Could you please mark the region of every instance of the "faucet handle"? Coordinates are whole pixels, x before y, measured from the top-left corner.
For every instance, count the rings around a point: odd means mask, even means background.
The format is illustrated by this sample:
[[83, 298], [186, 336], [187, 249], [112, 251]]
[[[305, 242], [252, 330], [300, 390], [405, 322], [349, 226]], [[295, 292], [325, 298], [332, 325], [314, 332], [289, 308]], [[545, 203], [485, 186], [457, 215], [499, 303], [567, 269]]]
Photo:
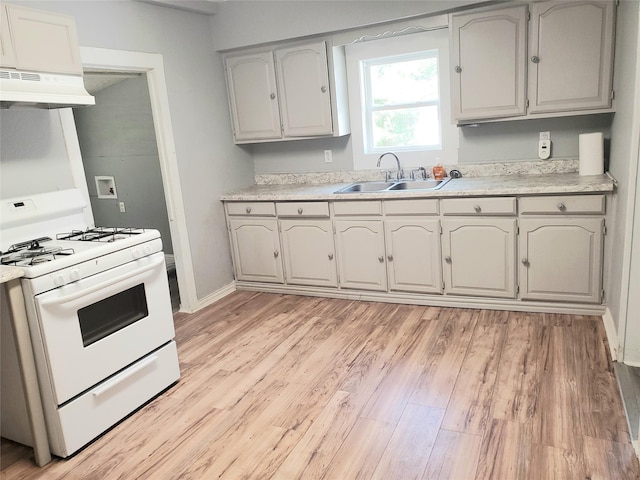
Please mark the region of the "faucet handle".
[[391, 172], [388, 170], [383, 170], [383, 172], [385, 176], [385, 182], [389, 182], [391, 179]]
[[428, 177], [426, 170], [424, 167], [420, 167], [416, 169], [412, 169], [410, 175], [411, 180], [415, 181], [416, 179], [416, 173], [419, 172], [422, 180], [426, 180]]

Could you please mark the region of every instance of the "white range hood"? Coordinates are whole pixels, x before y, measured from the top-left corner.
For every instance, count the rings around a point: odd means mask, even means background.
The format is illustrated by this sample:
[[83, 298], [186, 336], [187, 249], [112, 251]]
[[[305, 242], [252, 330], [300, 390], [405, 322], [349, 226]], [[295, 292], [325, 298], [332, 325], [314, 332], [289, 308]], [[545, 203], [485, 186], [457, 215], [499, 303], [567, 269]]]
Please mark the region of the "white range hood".
[[0, 108], [40, 108], [49, 109], [95, 105], [95, 98], [86, 91], [82, 76], [42, 73], [4, 69], [0, 69]]

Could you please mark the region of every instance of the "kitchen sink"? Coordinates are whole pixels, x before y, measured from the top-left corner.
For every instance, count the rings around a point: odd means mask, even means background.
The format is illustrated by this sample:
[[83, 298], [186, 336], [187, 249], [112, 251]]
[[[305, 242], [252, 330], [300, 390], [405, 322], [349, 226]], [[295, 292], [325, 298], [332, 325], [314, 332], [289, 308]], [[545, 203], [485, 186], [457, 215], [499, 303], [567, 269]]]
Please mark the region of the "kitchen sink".
[[448, 177], [442, 180], [427, 179], [427, 180], [387, 182], [356, 182], [335, 192], [336, 194], [345, 193], [364, 193], [393, 192], [421, 190], [437, 190], [446, 184], [452, 178]]

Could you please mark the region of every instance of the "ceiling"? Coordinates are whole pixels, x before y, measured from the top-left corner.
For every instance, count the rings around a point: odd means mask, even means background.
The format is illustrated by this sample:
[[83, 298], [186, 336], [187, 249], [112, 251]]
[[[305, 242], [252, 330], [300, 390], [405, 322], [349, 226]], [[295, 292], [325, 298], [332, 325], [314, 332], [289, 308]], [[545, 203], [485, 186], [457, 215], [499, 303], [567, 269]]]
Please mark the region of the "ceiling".
[[146, 3], [153, 4], [170, 8], [174, 8], [208, 15], [214, 15], [218, 13], [219, 5], [223, 0], [137, 0]]
[[96, 71], [85, 71], [83, 77], [85, 88], [91, 95], [95, 95], [98, 92], [129, 78], [134, 78], [140, 75], [139, 73], [104, 72]]

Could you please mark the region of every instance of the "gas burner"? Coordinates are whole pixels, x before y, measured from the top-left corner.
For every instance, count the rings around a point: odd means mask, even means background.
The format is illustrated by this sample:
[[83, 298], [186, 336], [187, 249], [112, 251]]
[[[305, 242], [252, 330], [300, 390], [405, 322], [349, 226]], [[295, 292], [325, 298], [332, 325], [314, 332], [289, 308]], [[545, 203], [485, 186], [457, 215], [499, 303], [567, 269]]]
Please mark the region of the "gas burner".
[[144, 230], [140, 229], [125, 227], [97, 227], [93, 228], [90, 228], [85, 231], [81, 231], [75, 230], [68, 233], [63, 233], [56, 236], [56, 240], [63, 240], [84, 241], [93, 242], [97, 241], [102, 242], [112, 242], [130, 237], [144, 232]]
[[53, 239], [49, 237], [41, 237], [39, 238], [30, 240], [11, 245], [7, 251], [1, 253], [9, 254], [26, 250], [30, 250], [35, 251], [45, 247], [40, 246], [41, 242], [51, 241]]

